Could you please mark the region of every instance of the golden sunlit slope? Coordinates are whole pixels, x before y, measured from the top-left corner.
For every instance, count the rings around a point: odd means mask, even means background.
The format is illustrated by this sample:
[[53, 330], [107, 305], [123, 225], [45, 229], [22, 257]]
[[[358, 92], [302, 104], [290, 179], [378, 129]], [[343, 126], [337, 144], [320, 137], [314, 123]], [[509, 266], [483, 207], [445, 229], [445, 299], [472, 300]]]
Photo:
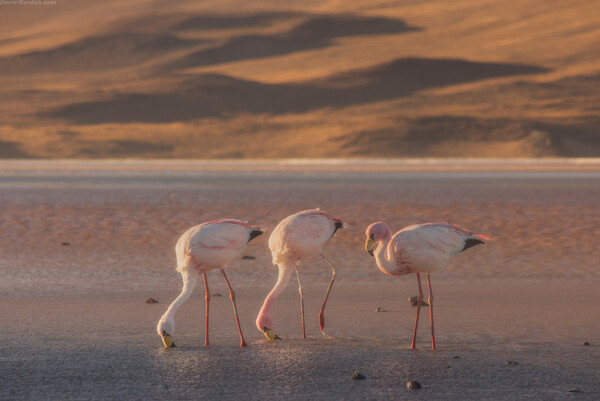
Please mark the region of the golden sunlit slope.
[[52, 6], [0, 6], [3, 35], [0, 39], [0, 88], [4, 97], [0, 114], [0, 157], [79, 157], [238, 158], [319, 157], [505, 157], [600, 156], [600, 5], [595, 1], [406, 1], [304, 2], [292, 5], [273, 1], [244, 2], [238, 1], [165, 3], [156, 1], [84, 1], [68, 5], [61, 1]]

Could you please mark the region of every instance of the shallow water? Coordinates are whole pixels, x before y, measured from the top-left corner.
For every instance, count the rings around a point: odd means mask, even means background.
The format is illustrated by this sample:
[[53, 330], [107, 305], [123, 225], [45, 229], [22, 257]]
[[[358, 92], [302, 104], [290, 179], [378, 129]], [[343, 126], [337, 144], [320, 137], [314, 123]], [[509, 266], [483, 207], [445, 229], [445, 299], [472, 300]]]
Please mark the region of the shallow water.
[[[599, 236], [600, 170], [593, 166], [554, 165], [546, 171], [525, 166], [482, 165], [442, 168], [350, 164], [198, 163], [119, 162], [31, 162], [0, 165], [0, 228], [0, 323], [4, 339], [0, 346], [0, 399], [195, 399], [199, 398], [378, 399], [405, 397], [497, 399], [531, 398], [562, 399], [567, 388], [580, 387], [577, 398], [599, 398], [600, 345]], [[336, 263], [338, 274], [326, 315], [330, 339], [319, 335], [315, 318], [330, 275], [329, 267], [316, 257], [302, 263], [309, 341], [299, 341], [297, 288], [292, 281], [273, 310], [283, 342], [265, 343], [253, 323], [263, 299], [277, 278], [266, 248], [267, 236], [256, 238], [243, 253], [257, 259], [234, 261], [227, 273], [237, 292], [241, 322], [251, 347], [239, 350], [227, 291], [216, 272], [209, 273], [212, 291], [225, 296], [212, 298], [211, 348], [203, 349], [203, 291], [200, 287], [177, 315], [176, 350], [163, 350], [153, 327], [180, 288], [173, 249], [179, 235], [193, 224], [232, 216], [270, 229], [290, 213], [317, 206], [349, 223], [325, 246], [325, 253]], [[363, 248], [365, 226], [375, 220], [388, 221], [393, 231], [420, 221], [450, 221], [495, 238], [460, 255], [449, 270], [431, 275], [436, 301], [437, 352], [427, 351], [427, 307], [423, 311], [418, 352], [408, 351], [414, 313], [405, 298], [416, 293], [415, 277], [391, 278], [381, 274]], [[415, 378], [424, 384], [423, 394], [406, 392], [405, 382]], [[355, 368], [369, 376], [364, 382], [348, 380]], [[162, 302], [154, 306], [143, 303], [151, 295]], [[504, 365], [507, 359], [519, 360], [519, 366]], [[387, 313], [373, 312], [380, 305]]]

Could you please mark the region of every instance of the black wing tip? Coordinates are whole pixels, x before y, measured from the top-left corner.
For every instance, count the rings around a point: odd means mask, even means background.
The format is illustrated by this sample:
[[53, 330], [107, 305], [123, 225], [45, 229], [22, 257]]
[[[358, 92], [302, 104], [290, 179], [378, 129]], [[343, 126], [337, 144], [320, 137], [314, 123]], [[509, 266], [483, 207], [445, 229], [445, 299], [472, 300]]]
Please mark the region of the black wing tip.
[[250, 231], [250, 237], [248, 241], [249, 242], [253, 240], [255, 238], [263, 234], [264, 232], [264, 231], [257, 229]]
[[468, 238], [465, 240], [465, 244], [461, 252], [466, 250], [470, 248], [479, 244], [484, 244], [486, 243], [482, 240], [477, 238]]

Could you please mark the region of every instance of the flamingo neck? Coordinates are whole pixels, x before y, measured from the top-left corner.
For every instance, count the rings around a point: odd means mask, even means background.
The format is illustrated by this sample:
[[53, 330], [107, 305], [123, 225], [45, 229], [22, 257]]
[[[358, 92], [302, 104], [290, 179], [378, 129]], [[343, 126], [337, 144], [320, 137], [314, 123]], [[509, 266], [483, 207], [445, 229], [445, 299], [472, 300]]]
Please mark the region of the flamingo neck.
[[[181, 292], [178, 296], [170, 305], [167, 310], [161, 318], [159, 324], [159, 328], [162, 322], [173, 321], [175, 313], [180, 306], [187, 300], [192, 293], [198, 276], [196, 273], [182, 273], [183, 283], [183, 287]], [[161, 334], [160, 331], [159, 329], [159, 334]]]
[[381, 271], [387, 274], [395, 270], [396, 264], [394, 258], [394, 253], [389, 250], [392, 235], [391, 231], [387, 225], [386, 227], [386, 231], [384, 235], [380, 241], [374, 253], [375, 259], [376, 257], [376, 262]]
[[276, 283], [265, 299], [257, 318], [256, 323], [257, 327], [260, 331], [264, 331], [264, 328], [273, 329], [274, 325], [271, 316], [271, 306], [288, 284], [292, 271], [296, 264], [292, 262], [285, 262], [278, 264], [279, 270], [279, 275]]

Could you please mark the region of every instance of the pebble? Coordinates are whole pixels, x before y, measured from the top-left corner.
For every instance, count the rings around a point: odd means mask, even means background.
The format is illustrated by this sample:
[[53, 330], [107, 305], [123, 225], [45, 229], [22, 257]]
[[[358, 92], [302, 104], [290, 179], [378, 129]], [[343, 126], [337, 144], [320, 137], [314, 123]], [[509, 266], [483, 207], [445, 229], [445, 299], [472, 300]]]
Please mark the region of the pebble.
[[252, 260], [256, 259], [256, 257], [249, 255], [246, 255], [242, 256], [242, 259], [245, 260]]
[[[418, 302], [418, 296], [415, 296], [407, 298], [412, 306], [417, 306]], [[429, 305], [426, 301], [422, 300], [421, 306], [429, 306]]]
[[420, 383], [416, 381], [408, 381], [406, 385], [407, 388], [410, 389], [421, 389], [422, 387]]
[[355, 370], [352, 375], [351, 378], [354, 380], [363, 380], [367, 377], [357, 371]]
[[506, 361], [505, 364], [508, 365], [514, 366], [519, 365], [519, 363], [514, 361]]
[[586, 341], [586, 342], [583, 343], [583, 346], [590, 346], [591, 344], [590, 343]]
[[460, 356], [453, 356], [454, 359], [460, 359]]
[[376, 310], [376, 312], [386, 312], [386, 311], [385, 309], [381, 307], [377, 307]]
[[221, 297], [223, 295], [220, 293], [215, 293], [211, 295], [218, 297]]
[[62, 246], [70, 246], [71, 244], [72, 243], [66, 242], [62, 242]]
[[576, 388], [572, 388], [567, 390], [566, 391], [566, 392], [575, 393], [581, 393], [582, 391]]
[[148, 304], [152, 304], [159, 303], [159, 301], [153, 298], [148, 298], [146, 302]]

